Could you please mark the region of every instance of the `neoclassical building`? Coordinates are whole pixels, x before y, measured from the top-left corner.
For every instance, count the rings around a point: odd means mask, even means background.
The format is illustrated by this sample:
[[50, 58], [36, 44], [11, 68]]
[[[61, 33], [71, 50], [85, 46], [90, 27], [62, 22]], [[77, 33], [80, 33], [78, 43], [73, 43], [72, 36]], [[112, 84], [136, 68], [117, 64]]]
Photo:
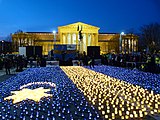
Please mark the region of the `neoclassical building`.
[[[43, 55], [48, 55], [48, 52], [53, 49], [54, 44], [69, 44], [76, 45], [78, 51], [86, 51], [87, 53], [87, 46], [100, 46], [100, 52], [101, 54], [105, 54], [111, 52], [120, 53], [118, 52], [127, 53], [136, 52], [138, 49], [138, 36], [131, 34], [126, 34], [122, 35], [118, 33], [99, 33], [99, 27], [94, 26], [80, 22], [76, 22], [78, 23], [75, 23], [63, 26], [59, 26], [58, 28], [58, 32], [54, 33], [50, 32], [20, 32], [12, 34], [12, 38], [13, 48], [14, 52], [18, 51], [18, 47], [23, 46], [42, 46], [43, 50]], [[83, 37], [80, 41], [79, 31], [81, 31]]]

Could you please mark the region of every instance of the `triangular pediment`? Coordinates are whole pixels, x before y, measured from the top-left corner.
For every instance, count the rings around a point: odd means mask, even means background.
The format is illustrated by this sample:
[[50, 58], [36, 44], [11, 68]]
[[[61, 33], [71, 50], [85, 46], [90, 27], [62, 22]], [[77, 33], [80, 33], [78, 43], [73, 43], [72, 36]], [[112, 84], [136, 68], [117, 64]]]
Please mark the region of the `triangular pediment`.
[[58, 27], [61, 28], [77, 28], [78, 26], [82, 26], [84, 30], [85, 29], [95, 29], [99, 30], [101, 28], [94, 26], [84, 23], [80, 22], [75, 22], [77, 23], [70, 24], [63, 26]]

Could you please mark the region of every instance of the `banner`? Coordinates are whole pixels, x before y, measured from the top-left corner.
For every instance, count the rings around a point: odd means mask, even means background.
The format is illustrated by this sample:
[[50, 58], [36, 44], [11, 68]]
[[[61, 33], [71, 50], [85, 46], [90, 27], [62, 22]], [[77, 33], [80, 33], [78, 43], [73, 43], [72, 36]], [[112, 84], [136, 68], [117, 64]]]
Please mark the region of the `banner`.
[[76, 50], [76, 45], [74, 44], [71, 44], [67, 45], [67, 50]]

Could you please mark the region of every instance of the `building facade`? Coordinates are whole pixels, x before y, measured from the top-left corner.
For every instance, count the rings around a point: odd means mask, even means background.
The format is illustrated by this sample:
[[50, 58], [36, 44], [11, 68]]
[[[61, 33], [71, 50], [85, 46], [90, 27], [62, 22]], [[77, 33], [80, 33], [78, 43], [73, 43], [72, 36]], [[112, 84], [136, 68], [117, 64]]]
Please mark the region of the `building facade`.
[[[138, 51], [138, 36], [131, 34], [120, 35], [119, 33], [99, 33], [99, 27], [94, 26], [80, 22], [76, 22], [78, 23], [75, 23], [63, 26], [59, 26], [58, 28], [58, 32], [54, 33], [50, 32], [21, 32], [13, 34], [12, 33], [12, 38], [13, 48], [14, 52], [18, 52], [18, 47], [27, 46], [42, 46], [43, 48], [43, 55], [48, 55], [48, 52], [52, 50], [55, 43], [56, 44], [73, 44], [77, 46], [77, 51], [83, 52], [83, 51], [87, 52], [87, 46], [100, 46], [100, 50], [101, 54], [105, 54], [111, 52], [119, 53], [120, 52], [125, 53], [129, 53]], [[83, 37], [81, 40], [80, 37], [79, 31], [81, 31]], [[120, 49], [120, 45], [121, 47], [121, 52]]]

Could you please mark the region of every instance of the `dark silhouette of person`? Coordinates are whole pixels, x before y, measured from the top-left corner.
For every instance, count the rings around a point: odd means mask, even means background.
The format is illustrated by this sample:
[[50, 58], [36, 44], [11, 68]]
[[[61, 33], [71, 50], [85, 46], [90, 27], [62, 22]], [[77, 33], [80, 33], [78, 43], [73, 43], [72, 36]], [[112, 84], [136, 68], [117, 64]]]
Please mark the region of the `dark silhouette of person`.
[[88, 66], [88, 57], [84, 51], [83, 55], [84, 53], [83, 58], [83, 65]]
[[3, 68], [3, 60], [4, 59], [0, 58], [0, 70], [4, 69]]
[[155, 57], [153, 54], [151, 57], [151, 60], [149, 68], [149, 72], [153, 73], [157, 72], [154, 70], [156, 70]]
[[41, 59], [40, 66], [41, 67], [46, 67], [46, 60], [43, 56]]
[[95, 62], [94, 55], [91, 56], [90, 68], [93, 67], [94, 69]]
[[37, 54], [36, 58], [36, 62], [37, 62], [36, 66], [39, 67], [40, 65], [41, 59]]
[[6, 58], [5, 57], [4, 62], [6, 73], [6, 75], [10, 74], [11, 63], [11, 59], [10, 58]]

